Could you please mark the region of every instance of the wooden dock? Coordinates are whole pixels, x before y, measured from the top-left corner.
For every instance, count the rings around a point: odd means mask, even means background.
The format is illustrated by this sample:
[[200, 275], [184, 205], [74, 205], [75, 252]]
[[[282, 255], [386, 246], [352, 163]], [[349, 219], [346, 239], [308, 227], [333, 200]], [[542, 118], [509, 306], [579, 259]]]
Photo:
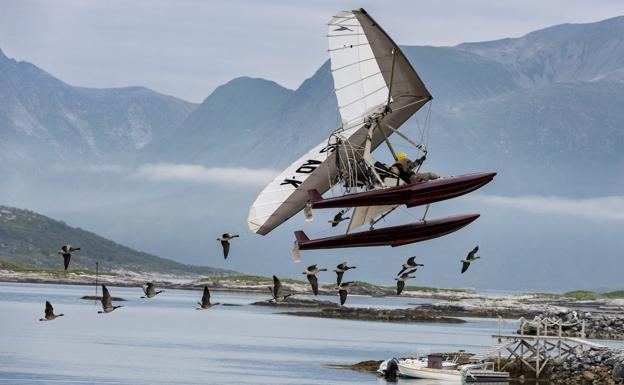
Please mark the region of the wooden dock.
[[[470, 359], [475, 362], [482, 362], [496, 357], [498, 362], [498, 370], [504, 370], [505, 366], [500, 365], [503, 354], [507, 355], [505, 362], [509, 363], [512, 359], [521, 362], [534, 373], [537, 379], [549, 362], [554, 359], [564, 359], [571, 355], [580, 355], [583, 351], [595, 349], [606, 349], [607, 347], [598, 343], [583, 338], [584, 332], [581, 332], [581, 337], [562, 336], [562, 322], [557, 323], [549, 319], [544, 320], [536, 319], [537, 329], [537, 335], [513, 334], [496, 334], [491, 336], [497, 340], [497, 343], [483, 352], [477, 354]], [[547, 335], [547, 326], [558, 326], [558, 336]], [[519, 329], [524, 331], [524, 322]], [[541, 330], [544, 334], [540, 335]]]

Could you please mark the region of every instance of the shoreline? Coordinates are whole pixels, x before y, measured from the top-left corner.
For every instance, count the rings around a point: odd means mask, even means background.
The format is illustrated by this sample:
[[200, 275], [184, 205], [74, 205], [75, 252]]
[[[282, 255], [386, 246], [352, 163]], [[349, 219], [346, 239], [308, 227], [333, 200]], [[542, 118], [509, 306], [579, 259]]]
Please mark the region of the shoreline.
[[[279, 307], [302, 308], [314, 307], [316, 311], [289, 311], [290, 315], [329, 318], [337, 318], [364, 319], [373, 321], [422, 320], [432, 320], [448, 318], [502, 318], [510, 320], [531, 319], [537, 316], [566, 314], [578, 309], [579, 315], [589, 311], [604, 314], [624, 315], [624, 299], [577, 300], [549, 294], [495, 294], [467, 291], [426, 288], [419, 290], [413, 290], [408, 286], [401, 297], [427, 300], [423, 303], [407, 304], [395, 314], [388, 313], [388, 309], [360, 308], [336, 308], [332, 305], [324, 304], [313, 296], [308, 283], [289, 279], [281, 279], [285, 292], [294, 294], [291, 300], [281, 303]], [[147, 282], [154, 282], [156, 286], [165, 289], [202, 290], [205, 285], [213, 292], [232, 292], [268, 295], [272, 281], [267, 277], [239, 275], [206, 277], [197, 275], [170, 275], [155, 273], [140, 273], [129, 271], [119, 270], [98, 275], [98, 284], [125, 287], [140, 287]], [[61, 284], [91, 286], [95, 284], [95, 273], [87, 271], [70, 271], [66, 273], [62, 271], [20, 271], [0, 270], [0, 282], [43, 284]], [[351, 289], [349, 294], [383, 298], [398, 298], [389, 287], [378, 286], [362, 282]], [[319, 287], [319, 295], [337, 296], [332, 284]], [[361, 314], [351, 314], [341, 309], [360, 309]], [[624, 339], [624, 331], [620, 339]]]

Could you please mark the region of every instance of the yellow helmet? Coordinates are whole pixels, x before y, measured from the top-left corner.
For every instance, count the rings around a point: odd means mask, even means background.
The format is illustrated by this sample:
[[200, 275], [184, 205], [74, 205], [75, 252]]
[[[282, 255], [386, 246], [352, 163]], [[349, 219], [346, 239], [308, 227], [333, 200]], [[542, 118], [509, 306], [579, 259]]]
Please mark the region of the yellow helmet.
[[401, 160], [407, 157], [406, 153], [402, 152], [399, 152], [397, 155], [397, 160]]

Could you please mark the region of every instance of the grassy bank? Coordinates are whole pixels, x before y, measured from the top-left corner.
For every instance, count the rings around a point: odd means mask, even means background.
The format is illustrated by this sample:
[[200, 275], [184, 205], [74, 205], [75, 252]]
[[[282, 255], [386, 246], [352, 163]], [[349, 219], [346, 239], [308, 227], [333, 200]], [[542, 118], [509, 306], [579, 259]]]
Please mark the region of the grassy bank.
[[[236, 282], [253, 284], [266, 283], [272, 283], [273, 281], [272, 277], [254, 275], [236, 274], [235, 275], [219, 276], [207, 277], [200, 280], [203, 282]], [[291, 279], [289, 278], [280, 278], [281, 283], [296, 284], [308, 284], [307, 281]]]
[[619, 290], [607, 292], [599, 292], [584, 290], [576, 290], [564, 293], [563, 296], [567, 298], [571, 298], [577, 300], [589, 300], [612, 299], [624, 299], [624, 290]]
[[[77, 274], [86, 274], [95, 275], [97, 272], [85, 269], [70, 269], [66, 271], [62, 269], [54, 269], [38, 268], [31, 266], [10, 261], [0, 259], [0, 270], [6, 270], [15, 272], [30, 273], [43, 273], [57, 275], [61, 276], [68, 273]], [[108, 272], [99, 272], [99, 275], [116, 276], [119, 274]]]

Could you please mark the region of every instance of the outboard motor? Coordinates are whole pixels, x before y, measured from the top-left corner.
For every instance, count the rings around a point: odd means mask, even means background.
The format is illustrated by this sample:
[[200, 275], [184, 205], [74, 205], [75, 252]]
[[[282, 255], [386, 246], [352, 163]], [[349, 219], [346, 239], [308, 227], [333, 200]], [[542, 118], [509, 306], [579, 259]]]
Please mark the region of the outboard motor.
[[389, 360], [388, 360], [386, 364], [386, 368], [384, 369], [382, 374], [383, 374], [384, 379], [388, 380], [389, 381], [396, 381], [397, 378], [399, 373], [398, 360], [397, 358], [393, 358]]

